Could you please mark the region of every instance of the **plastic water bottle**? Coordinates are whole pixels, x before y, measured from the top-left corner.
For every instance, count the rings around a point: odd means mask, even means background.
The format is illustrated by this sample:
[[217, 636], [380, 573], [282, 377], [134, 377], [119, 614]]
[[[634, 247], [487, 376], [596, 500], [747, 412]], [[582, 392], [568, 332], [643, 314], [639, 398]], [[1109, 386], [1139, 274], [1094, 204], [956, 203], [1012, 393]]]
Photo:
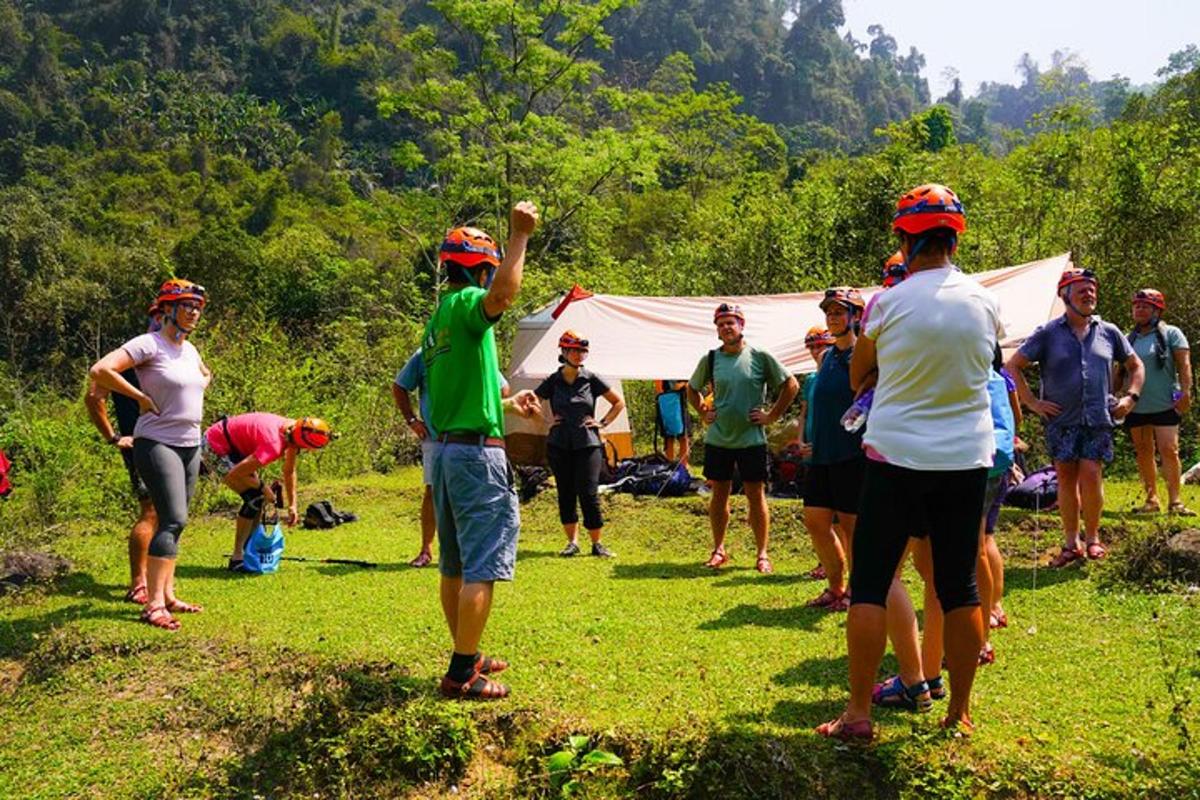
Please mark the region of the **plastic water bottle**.
[[1172, 403], [1178, 403], [1183, 396], [1183, 392], [1179, 389], [1175, 389], [1172, 393]]
[[849, 408], [841, 418], [841, 425], [848, 433], [854, 433], [860, 430], [866, 422], [873, 399], [874, 390], [870, 389], [858, 398]]

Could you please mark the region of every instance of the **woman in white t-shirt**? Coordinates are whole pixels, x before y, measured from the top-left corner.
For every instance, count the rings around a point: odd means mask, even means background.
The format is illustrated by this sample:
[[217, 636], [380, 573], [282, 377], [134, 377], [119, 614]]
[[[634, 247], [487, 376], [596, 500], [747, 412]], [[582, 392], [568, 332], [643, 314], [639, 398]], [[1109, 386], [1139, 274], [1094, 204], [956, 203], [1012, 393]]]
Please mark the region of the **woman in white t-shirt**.
[[871, 739], [871, 691], [886, 643], [886, 597], [910, 536], [928, 535], [933, 555], [935, 588], [945, 615], [945, 642], [952, 691], [943, 725], [970, 729], [969, 697], [983, 637], [975, 575], [979, 522], [994, 443], [987, 386], [994, 347], [1002, 331], [998, 303], [990, 291], [956, 269], [950, 260], [966, 222], [960, 201], [949, 188], [931, 183], [906, 193], [899, 202], [893, 224], [908, 266], [909, 278], [874, 302], [851, 363], [851, 380], [857, 386], [879, 373], [864, 445], [868, 455], [854, 543], [854, 566], [847, 632], [851, 696], [844, 714], [816, 729], [823, 735], [844, 739]]
[[[161, 286], [156, 303], [162, 314], [162, 330], [137, 336], [102, 358], [91, 369], [91, 377], [99, 386], [135, 399], [141, 412], [134, 430], [134, 456], [138, 472], [148, 487], [159, 521], [149, 547], [147, 565], [148, 599], [140, 618], [147, 623], [171, 631], [180, 627], [173, 614], [200, 612], [202, 607], [182, 601], [175, 596], [174, 575], [179, 537], [188, 520], [188, 510], [199, 469], [203, 400], [211, 375], [194, 346], [186, 339], [195, 329], [207, 300], [204, 288], [184, 279], [171, 279]], [[119, 373], [133, 367], [141, 388], [132, 387]]]

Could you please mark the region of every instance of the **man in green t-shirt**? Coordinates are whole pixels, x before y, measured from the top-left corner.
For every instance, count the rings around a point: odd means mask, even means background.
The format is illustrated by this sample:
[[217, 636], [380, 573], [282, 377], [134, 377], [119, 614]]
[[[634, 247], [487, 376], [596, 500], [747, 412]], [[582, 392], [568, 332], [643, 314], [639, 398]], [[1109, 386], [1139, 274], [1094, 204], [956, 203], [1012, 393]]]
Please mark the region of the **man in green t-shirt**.
[[[522, 280], [526, 244], [538, 221], [537, 207], [523, 200], [512, 209], [507, 254], [502, 258], [494, 239], [478, 229], [466, 227], [450, 230], [442, 244], [439, 258], [447, 274], [448, 287], [426, 327], [422, 347], [431, 424], [438, 433], [431, 478], [439, 543], [440, 597], [454, 645], [450, 666], [439, 687], [444, 696], [459, 698], [498, 699], [508, 695], [508, 688], [488, 677], [508, 667], [504, 661], [482, 655], [478, 646], [491, 609], [494, 581], [513, 579], [520, 518], [518, 502], [505, 452], [500, 376], [493, 326], [514, 301]], [[512, 399], [519, 412], [528, 416], [540, 410], [536, 396], [525, 390]]]
[[[722, 345], [701, 358], [688, 384], [688, 400], [709, 427], [705, 436], [704, 476], [712, 482], [709, 515], [714, 547], [706, 566], [717, 569], [731, 560], [723, 546], [730, 516], [729, 500], [735, 466], [739, 472], [748, 504], [750, 522], [757, 544], [756, 570], [765, 574], [773, 571], [768, 555], [769, 515], [765, 494], [768, 462], [765, 426], [779, 420], [798, 392], [798, 383], [773, 355], [745, 344], [743, 333], [745, 318], [739, 306], [723, 303], [714, 312], [714, 323]], [[779, 390], [779, 396], [769, 411], [763, 410], [769, 391]], [[710, 403], [702, 398], [705, 387], [712, 385], [712, 399]]]

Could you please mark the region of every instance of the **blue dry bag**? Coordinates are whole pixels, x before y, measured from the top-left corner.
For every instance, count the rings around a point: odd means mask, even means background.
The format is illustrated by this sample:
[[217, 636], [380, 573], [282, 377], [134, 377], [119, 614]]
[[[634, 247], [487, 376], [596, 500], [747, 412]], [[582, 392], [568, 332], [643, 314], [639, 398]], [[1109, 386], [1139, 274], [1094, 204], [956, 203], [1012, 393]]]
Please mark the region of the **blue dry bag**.
[[259, 574], [275, 573], [278, 569], [284, 549], [284, 536], [277, 516], [269, 533], [261, 521], [256, 525], [244, 548], [243, 559], [243, 569], [248, 572]]

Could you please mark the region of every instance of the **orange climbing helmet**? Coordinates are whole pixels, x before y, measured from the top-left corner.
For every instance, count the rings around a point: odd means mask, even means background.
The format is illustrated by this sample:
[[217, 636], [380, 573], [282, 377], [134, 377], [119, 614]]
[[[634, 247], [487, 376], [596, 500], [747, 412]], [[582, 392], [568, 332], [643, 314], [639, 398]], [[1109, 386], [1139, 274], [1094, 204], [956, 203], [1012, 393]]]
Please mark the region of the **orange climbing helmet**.
[[893, 221], [893, 231], [916, 235], [940, 228], [946, 228], [961, 234], [966, 228], [966, 220], [962, 203], [950, 188], [939, 184], [924, 184], [913, 189], [903, 195], [897, 203]]
[[907, 265], [902, 251], [897, 251], [884, 262], [882, 270], [882, 285], [885, 289], [890, 288], [903, 281], [908, 277]]
[[464, 226], [451, 229], [446, 234], [439, 251], [439, 263], [451, 262], [467, 269], [471, 269], [485, 265], [494, 268], [499, 266], [501, 259], [500, 248], [488, 234], [477, 228]]
[[173, 278], [164, 282], [159, 289], [157, 297], [148, 310], [150, 315], [160, 312], [162, 303], [173, 303], [185, 300], [195, 301], [203, 308], [207, 301], [206, 291], [204, 287], [185, 279]]
[[1156, 289], [1148, 288], [1136, 290], [1132, 297], [1132, 302], [1144, 302], [1149, 304], [1160, 312], [1165, 312], [1166, 308], [1166, 302], [1164, 294]]
[[807, 333], [804, 341], [806, 348], [833, 345], [836, 341], [827, 329], [817, 326], [813, 326]]
[[715, 325], [720, 318], [730, 316], [736, 318], [740, 324], [745, 325], [745, 316], [740, 306], [736, 304], [722, 303], [714, 310], [713, 321]]
[[318, 449], [327, 445], [335, 436], [329, 424], [322, 419], [314, 417], [304, 417], [295, 420], [285, 431], [286, 440], [291, 444], [303, 449]]
[[1094, 285], [1098, 286], [1098, 280], [1094, 271], [1090, 269], [1072, 267], [1065, 270], [1061, 275], [1057, 287], [1057, 291], [1061, 294], [1064, 289], [1075, 283], [1089, 281]]
[[562, 333], [558, 342], [559, 349], [571, 349], [585, 351], [589, 351], [589, 341], [572, 330], [567, 330]]
[[839, 303], [846, 307], [849, 311], [861, 313], [865, 308], [865, 303], [858, 289], [851, 287], [842, 286], [826, 289], [819, 308], [825, 312], [830, 304]]

